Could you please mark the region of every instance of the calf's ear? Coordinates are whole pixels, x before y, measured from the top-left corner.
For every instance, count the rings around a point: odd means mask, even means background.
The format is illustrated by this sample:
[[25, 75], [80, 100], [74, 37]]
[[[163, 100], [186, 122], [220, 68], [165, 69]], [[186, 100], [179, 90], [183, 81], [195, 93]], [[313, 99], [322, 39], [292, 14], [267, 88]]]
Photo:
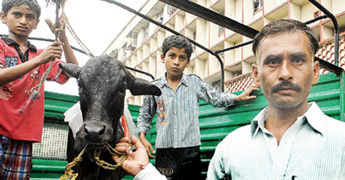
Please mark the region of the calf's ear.
[[68, 63], [60, 63], [59, 66], [60, 68], [71, 76], [77, 79], [79, 78], [80, 72], [82, 68], [74, 64]]
[[160, 96], [161, 94], [161, 90], [156, 86], [152, 84], [148, 81], [143, 79], [137, 78], [135, 78], [132, 74], [127, 71], [126, 70], [127, 82], [127, 86], [130, 91], [133, 95], [153, 95]]

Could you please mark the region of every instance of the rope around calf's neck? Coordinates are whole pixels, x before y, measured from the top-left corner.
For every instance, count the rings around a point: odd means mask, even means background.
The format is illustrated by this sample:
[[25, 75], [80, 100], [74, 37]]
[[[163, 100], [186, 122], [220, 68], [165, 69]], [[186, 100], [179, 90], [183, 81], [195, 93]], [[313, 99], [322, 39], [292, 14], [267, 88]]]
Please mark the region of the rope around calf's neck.
[[78, 156], [73, 159], [73, 161], [67, 164], [65, 170], [64, 175], [63, 175], [58, 179], [61, 180], [65, 180], [69, 179], [74, 180], [77, 178], [78, 174], [79, 173], [74, 173], [74, 170], [72, 168], [76, 165], [83, 160], [82, 157], [83, 153], [84, 154], [87, 147], [87, 144], [81, 152], [80, 152]]
[[[103, 146], [102, 150], [101, 148], [96, 150], [94, 153], [94, 158], [97, 165], [105, 169], [110, 170], [115, 170], [120, 167], [123, 163], [124, 161], [127, 157], [125, 153], [122, 153], [117, 151], [113, 148], [107, 143]], [[100, 159], [99, 157], [104, 148], [106, 148], [112, 156], [116, 156], [120, 157], [120, 162], [117, 164], [111, 164], [105, 161], [101, 160]]]
[[[120, 167], [121, 167], [124, 161], [126, 160], [127, 156], [125, 153], [122, 153], [117, 151], [107, 143], [104, 144], [104, 145], [96, 149], [93, 155], [93, 159], [94, 158], [97, 165], [105, 169], [110, 170], [115, 170]], [[61, 180], [65, 180], [69, 179], [74, 180], [77, 178], [78, 174], [77, 172], [76, 174], [72, 168], [78, 164], [78, 163], [83, 161], [82, 156], [86, 151], [87, 146], [86, 145], [76, 158], [73, 159], [73, 161], [66, 165], [65, 171], [63, 175], [58, 179]], [[116, 156], [120, 157], [120, 162], [117, 164], [111, 164], [102, 160], [100, 160], [99, 156], [105, 149], [109, 151], [109, 152], [112, 156]]]

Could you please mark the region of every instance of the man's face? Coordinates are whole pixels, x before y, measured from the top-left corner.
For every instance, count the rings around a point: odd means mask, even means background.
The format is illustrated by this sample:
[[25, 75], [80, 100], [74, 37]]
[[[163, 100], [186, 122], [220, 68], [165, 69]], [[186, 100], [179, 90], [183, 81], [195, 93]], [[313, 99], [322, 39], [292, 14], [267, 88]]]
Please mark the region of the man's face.
[[25, 4], [22, 5], [18, 7], [12, 7], [8, 12], [6, 17], [2, 11], [1, 15], [1, 19], [3, 24], [5, 24], [9, 27], [10, 35], [14, 34], [18, 36], [28, 37], [31, 32], [35, 29], [36, 29], [39, 22], [35, 13], [35, 11], [31, 10], [29, 6]]
[[253, 75], [260, 83], [264, 94], [268, 101], [268, 106], [280, 109], [289, 109], [301, 107], [307, 104], [307, 97], [311, 89], [312, 85], [317, 83], [319, 76], [319, 65], [317, 61], [313, 63], [313, 56], [310, 51], [308, 38], [307, 35], [301, 32], [296, 32], [292, 33], [284, 33], [277, 35], [264, 38], [261, 42], [258, 51], [258, 64], [253, 66]]
[[185, 52], [185, 48], [181, 48], [181, 49], [173, 47], [171, 47], [167, 52], [165, 56], [164, 57], [163, 53], [161, 58], [163, 63], [165, 63], [166, 70], [168, 75], [171, 77], [180, 77], [183, 73], [184, 69], [189, 65], [189, 62], [187, 54]]

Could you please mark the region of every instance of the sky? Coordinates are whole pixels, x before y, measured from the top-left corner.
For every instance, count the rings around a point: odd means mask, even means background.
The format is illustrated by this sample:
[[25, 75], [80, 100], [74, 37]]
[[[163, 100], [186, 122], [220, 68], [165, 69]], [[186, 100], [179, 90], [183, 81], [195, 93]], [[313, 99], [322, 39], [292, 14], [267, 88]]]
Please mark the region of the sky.
[[[119, 33], [134, 16], [135, 15], [113, 4], [99, 0], [66, 0], [65, 8], [65, 12], [71, 25], [71, 26], [79, 38], [92, 53], [97, 56], [102, 54]], [[47, 6], [46, 0], [37, 0], [40, 4], [42, 9], [39, 26], [31, 33], [30, 37], [37, 37], [41, 38], [54, 39], [55, 35], [50, 30], [45, 21], [48, 18], [54, 22], [55, 22], [55, 4], [49, 4]], [[77, 81], [72, 77], [64, 86], [54, 82], [45, 81], [45, 90], [58, 93], [76, 95], [78, 94], [78, 88]], [[119, 2], [138, 11], [147, 0], [116, 0]], [[86, 63], [89, 57], [81, 53], [74, 51], [75, 54], [78, 60], [79, 65], [82, 66]], [[42, 41], [30, 40], [37, 48], [45, 48], [51, 43]], [[72, 46], [82, 49], [77, 42], [76, 42], [67, 29], [66, 30], [67, 35]], [[8, 27], [0, 22], [0, 34], [8, 34]]]

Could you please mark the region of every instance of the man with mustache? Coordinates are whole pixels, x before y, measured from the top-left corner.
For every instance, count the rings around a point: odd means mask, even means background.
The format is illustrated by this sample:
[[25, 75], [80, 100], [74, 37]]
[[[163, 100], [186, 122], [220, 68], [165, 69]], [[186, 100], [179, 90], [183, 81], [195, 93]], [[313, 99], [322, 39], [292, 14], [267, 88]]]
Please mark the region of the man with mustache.
[[209, 165], [207, 176], [209, 180], [222, 179], [230, 179], [234, 180], [243, 179], [293, 179], [334, 180], [345, 179], [345, 123], [334, 119], [325, 115], [315, 102], [308, 103], [308, 96], [313, 84], [317, 84], [319, 77], [319, 62], [313, 60], [319, 47], [317, 38], [311, 30], [304, 24], [295, 20], [278, 20], [266, 25], [254, 39], [253, 51], [257, 58], [257, 63], [253, 65], [253, 74], [257, 82], [260, 82], [262, 90], [267, 100], [268, 107], [264, 109], [252, 120], [251, 124], [238, 129], [231, 133], [217, 146], [216, 151]]

